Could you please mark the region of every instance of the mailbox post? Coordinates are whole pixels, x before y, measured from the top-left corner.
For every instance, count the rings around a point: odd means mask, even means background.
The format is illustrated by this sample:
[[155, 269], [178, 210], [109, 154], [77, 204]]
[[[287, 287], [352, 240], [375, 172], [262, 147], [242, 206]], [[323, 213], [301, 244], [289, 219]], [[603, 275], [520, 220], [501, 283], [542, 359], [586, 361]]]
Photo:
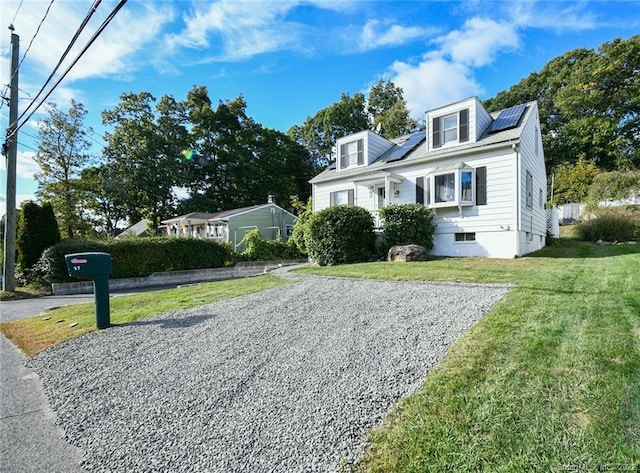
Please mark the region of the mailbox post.
[[88, 252], [64, 255], [69, 275], [81, 278], [88, 278], [93, 280], [95, 304], [96, 325], [98, 329], [108, 328], [110, 324], [109, 289], [109, 276], [112, 270], [112, 262], [111, 255], [107, 253], [95, 252]]

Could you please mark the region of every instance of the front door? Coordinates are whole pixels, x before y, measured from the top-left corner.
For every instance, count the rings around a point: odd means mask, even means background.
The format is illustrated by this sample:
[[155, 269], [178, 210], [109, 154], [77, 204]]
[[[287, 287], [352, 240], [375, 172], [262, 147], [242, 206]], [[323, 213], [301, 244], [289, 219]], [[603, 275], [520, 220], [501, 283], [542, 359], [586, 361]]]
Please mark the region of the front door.
[[376, 209], [378, 210], [382, 209], [385, 205], [385, 200], [386, 196], [385, 187], [379, 187], [377, 188]]

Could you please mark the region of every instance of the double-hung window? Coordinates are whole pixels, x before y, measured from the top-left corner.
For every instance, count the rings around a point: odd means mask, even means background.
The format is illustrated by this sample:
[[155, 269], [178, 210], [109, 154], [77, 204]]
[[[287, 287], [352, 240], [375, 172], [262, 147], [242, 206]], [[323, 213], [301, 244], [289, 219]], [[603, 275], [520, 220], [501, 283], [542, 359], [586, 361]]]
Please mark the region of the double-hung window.
[[348, 143], [340, 144], [340, 155], [339, 160], [341, 169], [345, 169], [352, 166], [364, 165], [364, 139], [360, 139]]
[[461, 143], [469, 140], [469, 110], [465, 109], [457, 112], [439, 117], [433, 118], [432, 123], [432, 144], [433, 148], [438, 148], [450, 143]]
[[533, 207], [533, 180], [532, 175], [528, 170], [526, 173], [526, 207], [530, 209]]
[[354, 205], [354, 189], [349, 189], [347, 190], [336, 191], [330, 193], [330, 206], [346, 205], [350, 206]]

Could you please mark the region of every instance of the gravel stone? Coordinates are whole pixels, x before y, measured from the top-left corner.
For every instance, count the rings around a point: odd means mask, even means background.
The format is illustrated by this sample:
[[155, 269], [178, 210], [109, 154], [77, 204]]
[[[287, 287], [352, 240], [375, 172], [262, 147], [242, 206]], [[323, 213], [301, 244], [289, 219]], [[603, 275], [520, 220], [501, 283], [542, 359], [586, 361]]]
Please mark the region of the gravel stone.
[[382, 281], [294, 275], [298, 282], [266, 291], [156, 317], [116, 327], [61, 344], [34, 357], [28, 364], [42, 377], [47, 395], [69, 442], [85, 451], [84, 468], [91, 472], [333, 472], [353, 463], [363, 451], [365, 437], [399, 399], [417, 390], [430, 370], [445, 357], [447, 349], [509, 291], [509, 286]]

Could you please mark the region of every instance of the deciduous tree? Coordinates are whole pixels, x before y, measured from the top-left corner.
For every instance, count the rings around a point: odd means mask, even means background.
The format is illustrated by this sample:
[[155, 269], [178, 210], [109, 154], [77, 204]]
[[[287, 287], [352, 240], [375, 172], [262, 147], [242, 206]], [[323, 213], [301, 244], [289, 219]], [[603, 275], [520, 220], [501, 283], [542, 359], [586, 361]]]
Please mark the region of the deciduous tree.
[[92, 164], [96, 160], [89, 152], [91, 144], [87, 137], [91, 130], [83, 124], [87, 111], [81, 103], [72, 100], [68, 112], [61, 111], [55, 103], [48, 106], [48, 115], [39, 124], [39, 135], [40, 141], [35, 159], [41, 170], [35, 175], [38, 185], [37, 195], [43, 200], [51, 202], [63, 234], [68, 238], [85, 234], [90, 230], [81, 202], [78, 179], [82, 169]]

